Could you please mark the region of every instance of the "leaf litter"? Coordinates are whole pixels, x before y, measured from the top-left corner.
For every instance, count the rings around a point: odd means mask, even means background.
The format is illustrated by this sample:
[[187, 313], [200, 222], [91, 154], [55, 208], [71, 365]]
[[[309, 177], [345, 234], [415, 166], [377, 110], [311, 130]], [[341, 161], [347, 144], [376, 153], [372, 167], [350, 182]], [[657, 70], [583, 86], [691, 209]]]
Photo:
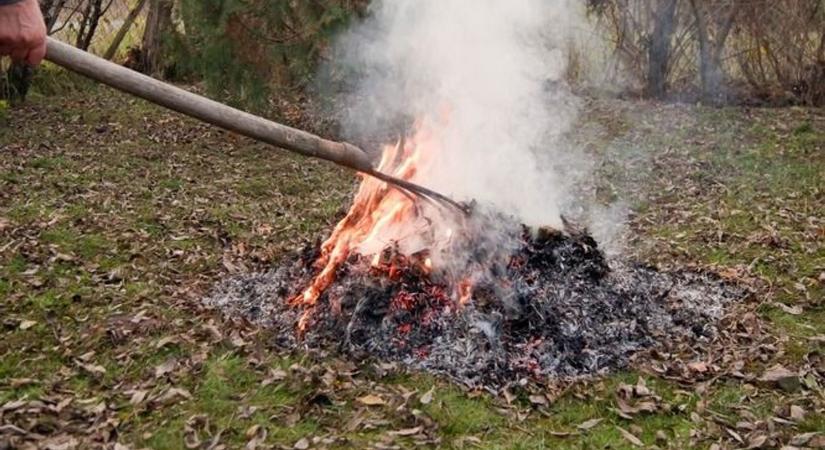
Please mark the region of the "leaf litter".
[[[111, 134], [88, 133], [82, 111], [93, 109], [108, 113], [136, 106], [116, 95], [90, 96], [84, 93], [81, 100], [59, 101], [59, 106], [33, 105], [21, 109], [17, 120], [53, 139], [43, 144], [41, 135], [4, 143], [3, 172], [21, 181], [5, 180], [0, 215], [1, 253], [5, 256], [21, 255], [27, 265], [5, 301], [3, 325], [10, 338], [26, 333], [26, 344], [2, 354], [29, 359], [36, 364], [16, 369], [12, 378], [0, 380], [0, 389], [15, 395], [0, 405], [0, 446], [11, 444], [13, 448], [97, 448], [136, 449], [152, 435], [135, 422], [135, 413], [148, 417], [151, 427], [162, 426], [158, 418], [181, 411], [178, 402], [164, 406], [153, 402], [170, 387], [153, 379], [152, 362], [138, 376], [111, 370], [82, 393], [64, 389], [76, 380], [96, 377], [73, 362], [98, 365], [101, 361], [80, 359], [92, 349], [103, 355], [112, 352], [126, 365], [144, 360], [136, 356], [167, 335], [183, 336], [180, 346], [198, 368], [232, 330], [246, 327], [238, 322], [222, 320], [196, 306], [201, 289], [226, 273], [221, 256], [239, 270], [270, 267], [297, 236], [297, 226], [277, 224], [270, 211], [294, 219], [305, 214], [320, 216], [317, 200], [285, 198], [287, 202], [266, 200], [265, 209], [249, 208], [247, 200], [233, 196], [222, 182], [242, 183], [245, 176], [238, 147], [227, 135], [174, 117], [158, 126], [157, 111], [135, 121], [143, 126], [114, 128]], [[724, 178], [691, 177], [708, 171], [702, 152], [718, 153], [725, 124], [702, 126], [695, 108], [668, 105], [640, 107], [627, 102], [589, 107], [610, 130], [619, 115], [641, 116], [657, 134], [673, 134], [672, 119], [678, 116], [676, 133], [703, 134], [701, 138], [656, 146], [654, 186], [640, 186], [658, 194], [648, 198], [653, 207], [636, 214], [630, 224], [632, 248], [664, 268], [687, 267], [699, 258], [688, 247], [692, 240], [729, 250], [734, 259], [714, 268], [723, 278], [765, 281], [759, 292], [781, 311], [802, 320], [818, 310], [817, 295], [825, 281], [825, 266], [815, 266], [810, 274], [785, 264], [797, 255], [787, 243], [815, 253], [824, 231], [822, 215], [804, 204], [821, 191], [801, 191], [793, 199], [778, 192], [754, 198], [751, 212], [736, 211], [724, 203]], [[823, 448], [825, 435], [807, 428], [822, 416], [823, 383], [822, 330], [790, 338], [805, 345], [803, 360], [787, 357], [788, 336], [762, 325], [755, 315], [745, 309], [722, 319], [719, 337], [700, 350], [679, 343], [632, 358], [634, 365], [661, 379], [679, 384], [711, 402], [721, 384], [744, 389], [743, 408], [725, 412], [725, 420], [706, 409], [662, 404], [659, 415], [668, 410], [697, 417], [689, 443], [724, 448], [740, 445], [716, 421], [727, 421], [748, 445], [761, 444], [768, 447]], [[42, 232], [68, 224], [84, 237], [104, 230], [113, 245], [107, 254], [128, 252], [131, 267], [113, 271], [69, 248], [57, 247], [40, 239]], [[110, 166], [113, 140], [124, 143], [113, 152], [168, 167], [197, 187], [199, 179], [220, 179], [210, 193], [174, 195], [157, 191], [158, 174], [122, 157], [116, 165], [145, 174], [145, 180], [119, 181], [101, 170]], [[68, 277], [55, 278], [51, 273], [59, 265], [90, 276], [92, 290], [59, 298], [81, 304], [73, 318], [34, 314], [21, 299], [64, 285]], [[804, 116], [821, 129], [825, 121], [803, 110], [750, 110], [735, 120], [746, 125], [732, 132], [743, 141], [754, 140], [750, 126], [773, 130], [775, 122], [792, 123]], [[772, 232], [741, 235], [720, 225], [720, 216], [695, 214], [695, 206], [711, 200], [719, 211], [771, 223]], [[215, 152], [197, 151], [191, 162], [209, 159], [210, 175], [204, 177], [186, 168], [198, 166], [182, 160], [190, 149], [178, 145], [174, 153], [148, 143], [138, 152], [124, 146], [138, 142], [147, 131], [152, 142], [202, 142]], [[155, 189], [152, 220], [161, 225], [160, 235], [150, 234], [129, 216], [144, 205], [133, 191]], [[775, 383], [758, 381], [764, 372], [778, 362], [800, 378], [801, 389], [788, 392]], [[21, 218], [7, 206], [37, 202], [43, 193], [57, 209], [43, 217]], [[80, 170], [26, 171], [34, 159], [56, 157], [81, 164]], [[197, 209], [208, 196], [210, 203], [239, 205], [227, 219], [217, 219]], [[525, 421], [520, 385], [504, 391], [516, 424]], [[184, 251], [168, 247], [179, 236], [208, 237], [218, 243]], [[254, 243], [226, 229], [232, 227], [276, 230], [270, 239]], [[36, 369], [39, 357], [56, 349], [64, 358], [46, 376]], [[123, 295], [111, 288], [126, 287], [135, 280], [149, 283], [136, 300], [122, 301]], [[89, 199], [91, 219], [66, 219], [66, 211], [84, 204], [78, 199]], [[424, 413], [381, 411], [395, 421], [430, 420]], [[747, 259], [748, 245], [772, 246], [773, 258]], [[665, 223], [681, 229], [706, 227], [689, 234], [658, 236], [656, 228]], [[647, 137], [632, 130], [620, 139], [631, 146], [645, 145]], [[165, 312], [177, 309], [193, 316], [189, 321], [170, 320]], [[172, 374], [175, 380], [194, 380], [187, 364]], [[260, 364], [267, 359], [243, 346], [237, 352]], [[657, 444], [672, 440], [686, 445], [685, 438], [657, 432]], [[451, 442], [481, 445], [487, 437], [465, 436]], [[72, 174], [84, 172], [104, 182], [78, 183]], [[748, 409], [767, 401], [775, 410], [755, 415]], [[758, 267], [779, 268], [780, 277], [760, 275]], [[298, 421], [287, 407], [278, 418], [286, 424]], [[117, 403], [142, 397], [134, 412]], [[772, 300], [787, 290], [803, 301]], [[43, 328], [55, 339], [29, 339]], [[293, 382], [291, 374], [272, 377], [272, 383]], [[687, 367], [689, 361], [703, 361], [702, 371]], [[336, 388], [343, 397], [351, 386], [340, 383]], [[430, 421], [425, 433], [442, 434]], [[785, 275], [800, 283], [782, 286]], [[51, 123], [66, 110], [71, 118]], [[302, 229], [304, 239], [319, 231]], [[258, 346], [263, 336], [245, 339]], [[630, 409], [645, 399], [627, 400]], [[217, 439], [223, 442], [234, 433], [223, 433]], [[590, 398], [587, 380], [582, 399]], [[625, 174], [645, 173], [632, 167]], [[346, 189], [334, 195], [345, 200]], [[778, 146], [788, 142], [780, 135]], [[235, 244], [246, 240], [246, 249]], [[245, 436], [242, 428], [233, 436]]]

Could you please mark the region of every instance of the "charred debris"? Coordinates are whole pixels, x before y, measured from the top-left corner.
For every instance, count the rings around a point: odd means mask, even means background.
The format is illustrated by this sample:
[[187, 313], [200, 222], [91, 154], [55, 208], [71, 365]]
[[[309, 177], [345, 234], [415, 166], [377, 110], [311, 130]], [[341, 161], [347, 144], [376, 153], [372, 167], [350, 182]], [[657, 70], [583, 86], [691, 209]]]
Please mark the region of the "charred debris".
[[[690, 340], [699, 347], [715, 338], [717, 321], [723, 317], [727, 307], [745, 294], [713, 274], [690, 271], [662, 272], [651, 266], [622, 260], [607, 260], [592, 237], [583, 231], [529, 230], [522, 226], [517, 248], [500, 267], [490, 267], [489, 275], [474, 283], [471, 300], [460, 305], [449, 281], [422, 268], [420, 255], [403, 256], [388, 245], [376, 266], [374, 258], [353, 253], [338, 270], [333, 283], [309, 310], [291, 302], [315, 275], [320, 243], [309, 245], [269, 272], [237, 276], [220, 283], [204, 301], [229, 315], [240, 316], [272, 330], [278, 346], [291, 349], [306, 348], [334, 353], [358, 360], [373, 359], [400, 363], [412, 369], [445, 376], [467, 386], [495, 389], [527, 381], [541, 382], [600, 374], [625, 368], [634, 354], [670, 340]], [[466, 234], [464, 245], [474, 250], [467, 254], [482, 261], [489, 257], [484, 245], [474, 246], [474, 237]], [[308, 318], [305, 330], [295, 326], [304, 317]]]

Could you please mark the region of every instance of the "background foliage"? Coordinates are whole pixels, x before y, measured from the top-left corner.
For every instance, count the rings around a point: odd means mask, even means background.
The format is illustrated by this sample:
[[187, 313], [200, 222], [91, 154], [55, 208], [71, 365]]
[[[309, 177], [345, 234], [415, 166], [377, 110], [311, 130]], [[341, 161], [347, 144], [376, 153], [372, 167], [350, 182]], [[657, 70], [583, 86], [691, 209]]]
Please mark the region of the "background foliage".
[[[607, 91], [621, 95], [716, 104], [825, 105], [825, 0], [581, 0], [580, 7], [588, 15], [581, 39], [573, 39], [567, 51], [570, 63], [569, 81], [580, 89]], [[330, 43], [336, 33], [369, 13], [369, 0], [43, 0], [41, 4], [50, 32], [68, 42], [147, 73], [173, 80], [203, 81], [213, 97], [250, 107], [266, 108], [268, 99], [304, 92], [320, 62], [331, 58]], [[32, 75], [12, 66], [6, 73], [1, 97], [25, 97]]]
[[183, 72], [203, 79], [212, 91], [239, 102], [256, 104], [261, 102], [269, 92], [299, 91], [308, 83], [318, 61], [326, 57], [331, 39], [337, 31], [347, 26], [353, 16], [364, 11], [367, 2], [354, 0], [279, 1], [204, 0], [180, 0], [181, 19], [185, 26], [185, 33], [176, 34], [177, 63]]
[[[588, 8], [603, 37], [608, 43], [609, 53], [604, 63], [615, 67], [605, 73], [626, 77], [630, 89], [657, 97], [676, 97], [690, 100], [701, 97], [712, 102], [765, 102], [773, 104], [800, 103], [818, 105], [825, 103], [825, 0], [588, 0]], [[662, 90], [655, 89], [656, 72], [649, 69], [657, 65], [662, 68], [665, 86]]]

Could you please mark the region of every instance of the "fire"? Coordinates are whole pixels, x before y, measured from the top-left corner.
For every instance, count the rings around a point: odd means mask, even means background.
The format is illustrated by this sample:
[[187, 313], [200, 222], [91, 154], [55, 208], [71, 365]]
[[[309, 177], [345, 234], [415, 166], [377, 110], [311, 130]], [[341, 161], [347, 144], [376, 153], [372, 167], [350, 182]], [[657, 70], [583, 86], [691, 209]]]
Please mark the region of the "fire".
[[[321, 255], [314, 265], [320, 271], [311, 284], [298, 299], [298, 303], [308, 306], [314, 305], [319, 297], [334, 280], [336, 271], [354, 250], [377, 239], [381, 232], [390, 225], [404, 220], [416, 212], [413, 200], [379, 180], [365, 176], [354, 199], [353, 205], [346, 216], [337, 224], [330, 236], [321, 246]], [[403, 179], [410, 179], [415, 173], [414, 161], [418, 159], [419, 153], [415, 147], [399, 141], [397, 145], [385, 148], [378, 169]], [[374, 266], [380, 265], [380, 253], [376, 252], [372, 262]], [[405, 162], [393, 170], [399, 157]]]
[[458, 286], [459, 302], [460, 305], [465, 305], [471, 301], [472, 295], [472, 283], [469, 279], [465, 279], [460, 282]]
[[[419, 268], [428, 275], [435, 270], [434, 261], [426, 252], [437, 240], [448, 241], [452, 236], [454, 223], [439, 216], [440, 212], [430, 205], [375, 178], [364, 177], [347, 214], [334, 228], [329, 238], [321, 245], [320, 256], [314, 264], [317, 274], [303, 291], [292, 300], [293, 304], [309, 308], [315, 305], [320, 297], [335, 280], [337, 272], [352, 254], [357, 254], [368, 257], [372, 267], [381, 270], [385, 268], [388, 275], [393, 275], [396, 269], [393, 261], [383, 261], [382, 253], [388, 246], [402, 244], [401, 252], [407, 255], [422, 254], [416, 260]], [[385, 147], [377, 170], [404, 180], [415, 181], [415, 177], [432, 163], [432, 157], [438, 152], [438, 144], [428, 128], [419, 124], [413, 137]], [[468, 301], [472, 288], [468, 285], [459, 289], [462, 303]], [[311, 309], [307, 309], [299, 324], [299, 329], [306, 329]], [[433, 216], [438, 216], [438, 222], [444, 227], [433, 227]]]

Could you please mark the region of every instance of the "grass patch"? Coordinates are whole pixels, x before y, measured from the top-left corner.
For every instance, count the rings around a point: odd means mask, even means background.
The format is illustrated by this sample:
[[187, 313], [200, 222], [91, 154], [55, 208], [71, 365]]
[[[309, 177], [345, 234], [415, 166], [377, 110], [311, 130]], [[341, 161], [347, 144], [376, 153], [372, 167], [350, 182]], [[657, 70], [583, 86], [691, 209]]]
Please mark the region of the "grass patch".
[[[629, 429], [651, 447], [658, 431], [666, 432], [670, 449], [708, 446], [711, 440], [694, 442], [690, 431], [702, 427], [690, 419], [700, 403], [736, 422], [742, 402], [764, 419], [794, 399], [778, 391], [758, 397], [743, 381], [724, 379], [703, 394], [648, 375], [647, 384], [671, 407], [627, 421], [615, 413], [614, 392], [619, 383], [634, 383], [640, 374], [631, 372], [601, 378], [586, 391], [567, 394], [522, 421], [489, 395], [474, 395], [425, 375], [383, 378], [364, 373], [325, 386], [319, 373], [302, 373], [263, 386], [270, 370], [304, 362], [276, 354], [265, 337], [197, 307], [196, 299], [227, 274], [225, 261], [241, 261], [253, 270], [270, 270], [282, 249], [316, 238], [339, 216], [353, 192], [353, 176], [323, 163], [274, 153], [267, 148], [247, 144], [139, 101], [86, 87], [72, 75], [60, 74], [48, 85], [45, 79], [53, 68], [45, 66], [26, 116], [9, 109], [8, 121], [32, 118], [15, 133], [0, 132], [0, 143], [16, 149], [0, 161], [0, 214], [10, 225], [0, 229], [1, 246], [11, 243], [0, 256], [0, 310], [3, 316], [0, 344], [0, 405], [12, 399], [75, 396], [70, 417], [86, 417], [80, 399], [99, 398], [113, 405], [95, 423], [117, 417], [119, 437], [135, 448], [183, 448], [187, 421], [205, 442], [221, 431], [220, 442], [232, 449], [245, 446], [247, 430], [256, 425], [267, 429], [266, 444], [290, 447], [300, 439], [325, 436], [363, 415], [366, 425], [344, 433], [330, 448], [363, 448], [388, 439], [388, 433], [432, 420], [439, 448], [531, 449], [634, 448], [615, 427]], [[619, 104], [629, 116], [596, 115], [590, 125], [592, 153], [615, 158], [602, 168], [609, 183], [598, 194], [604, 202], [624, 199], [638, 206], [631, 226], [644, 241], [656, 240], [649, 260], [744, 268], [770, 282], [772, 295], [758, 313], [780, 333], [788, 336], [783, 364], [801, 363], [815, 349], [810, 338], [825, 334], [822, 285], [817, 281], [825, 262], [820, 233], [825, 166], [822, 119], [799, 110], [752, 110], [746, 119], [738, 109], [668, 106]], [[372, 389], [417, 391], [404, 409], [362, 407], [354, 398]], [[151, 400], [174, 386], [192, 395], [159, 405]], [[795, 432], [823, 429], [823, 417], [811, 411]], [[582, 434], [559, 438], [551, 432], [575, 432], [580, 424], [596, 417], [604, 421]], [[156, 377], [154, 369], [172, 358], [181, 365], [174, 373]], [[333, 391], [334, 402], [320, 405], [309, 402], [318, 392]], [[82, 360], [107, 369], [96, 376], [78, 366]], [[130, 405], [131, 390], [149, 391], [143, 403]], [[426, 406], [415, 400], [435, 385], [434, 401]], [[771, 302], [802, 307], [803, 314], [789, 314]], [[523, 411], [533, 408], [526, 398], [518, 398], [514, 407]], [[412, 437], [396, 437], [394, 444], [414, 446]], [[9, 379], [33, 379], [12, 389]], [[23, 319], [37, 322], [26, 330], [19, 329]], [[632, 198], [638, 183], [647, 195]], [[60, 83], [79, 83], [65, 92]], [[192, 418], [208, 417], [209, 427]], [[730, 436], [713, 436], [728, 445]], [[59, 148], [38, 143], [61, 142]], [[42, 97], [64, 91], [63, 97]]]

